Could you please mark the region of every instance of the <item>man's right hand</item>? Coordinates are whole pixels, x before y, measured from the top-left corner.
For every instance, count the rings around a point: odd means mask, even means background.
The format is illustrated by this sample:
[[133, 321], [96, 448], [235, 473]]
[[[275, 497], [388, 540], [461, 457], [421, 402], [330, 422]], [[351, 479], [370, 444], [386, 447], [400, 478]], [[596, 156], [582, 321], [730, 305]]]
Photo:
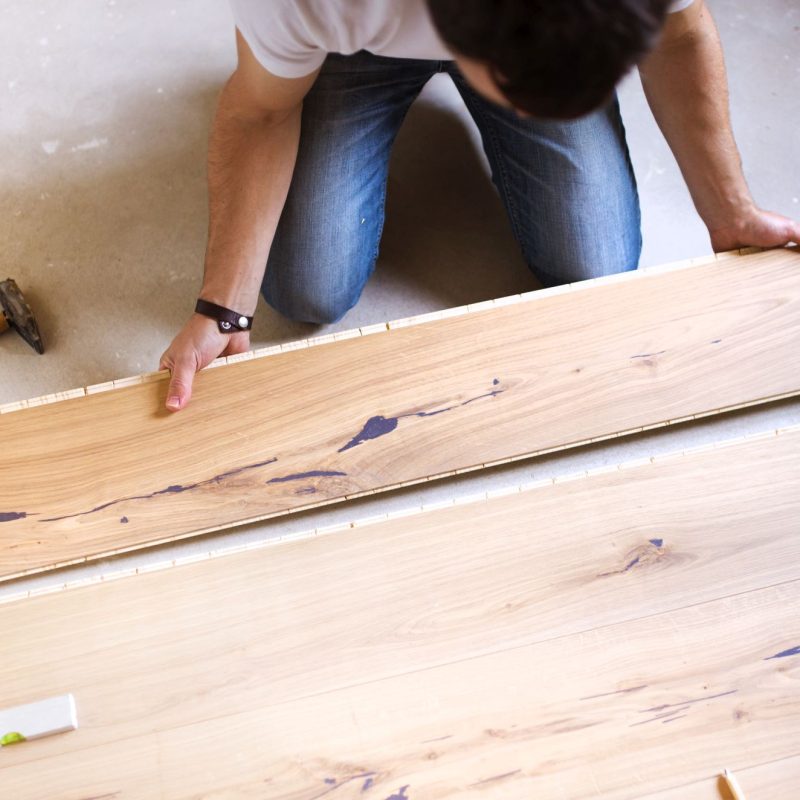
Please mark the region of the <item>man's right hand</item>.
[[[291, 182], [299, 139], [303, 98], [314, 82], [319, 70], [301, 78], [283, 78], [270, 74], [257, 60], [241, 34], [237, 31], [238, 66], [221, 93], [212, 129], [208, 159], [209, 199], [209, 234], [201, 296], [213, 302], [248, 313], [254, 310], [273, 238]], [[190, 400], [195, 373], [209, 364], [218, 356], [246, 352], [250, 346], [249, 332], [220, 333], [214, 320], [195, 313], [161, 356], [160, 366], [172, 372], [165, 406], [171, 411], [183, 410]]]
[[195, 373], [212, 362], [215, 358], [245, 352], [250, 349], [250, 338], [249, 331], [226, 334], [220, 333], [215, 320], [198, 314], [193, 315], [174, 339], [160, 359], [160, 369], [169, 369], [171, 377], [167, 394], [166, 407], [169, 411], [177, 411], [183, 409], [190, 401]]

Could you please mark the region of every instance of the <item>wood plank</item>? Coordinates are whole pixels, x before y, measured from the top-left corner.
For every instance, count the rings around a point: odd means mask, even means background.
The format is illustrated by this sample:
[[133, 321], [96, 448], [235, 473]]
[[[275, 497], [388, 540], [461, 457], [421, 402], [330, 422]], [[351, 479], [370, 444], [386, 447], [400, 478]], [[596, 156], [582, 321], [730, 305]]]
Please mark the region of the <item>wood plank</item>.
[[679, 270], [635, 274], [525, 301], [213, 369], [200, 376], [191, 408], [175, 416], [162, 411], [166, 384], [159, 380], [0, 415], [4, 457], [0, 469], [0, 575], [6, 578], [409, 483], [786, 395], [800, 392], [800, 253], [781, 249]]
[[[0, 701], [7, 706], [50, 693], [74, 692], [83, 728], [71, 735], [26, 744], [3, 754], [0, 781], [22, 799], [55, 793], [66, 800], [118, 792], [120, 797], [258, 796], [270, 779], [268, 797], [317, 798], [337, 781], [337, 797], [354, 797], [370, 776], [379, 800], [410, 783], [415, 797], [498, 796], [591, 798], [591, 776], [607, 797], [632, 797], [709, 777], [722, 763], [733, 768], [795, 755], [800, 723], [800, 697], [795, 686], [800, 657], [778, 655], [800, 645], [799, 604], [800, 428], [780, 434], [448, 509], [0, 606], [0, 629], [7, 651], [0, 665]], [[689, 699], [686, 716], [639, 725], [642, 710]], [[524, 786], [486, 780], [511, 771]], [[341, 782], [362, 772], [376, 772], [350, 787]]]

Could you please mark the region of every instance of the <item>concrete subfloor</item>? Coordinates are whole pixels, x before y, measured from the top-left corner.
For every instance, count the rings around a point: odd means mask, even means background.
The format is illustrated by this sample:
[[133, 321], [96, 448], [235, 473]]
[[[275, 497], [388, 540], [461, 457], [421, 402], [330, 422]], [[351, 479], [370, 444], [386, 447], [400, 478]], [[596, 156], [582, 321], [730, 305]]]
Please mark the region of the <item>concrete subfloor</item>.
[[[78, 0], [66, 4], [41, 0], [6, 6], [0, 36], [0, 238], [0, 278], [15, 277], [35, 307], [47, 345], [46, 356], [37, 356], [15, 335], [0, 336], [0, 404], [157, 369], [159, 356], [192, 309], [201, 273], [206, 230], [205, 147], [215, 96], [234, 65], [232, 23], [226, 2]], [[251, 342], [258, 347], [530, 290], [536, 285], [521, 260], [488, 175], [474, 128], [448, 78], [434, 78], [410, 114], [397, 142], [391, 173], [386, 227], [378, 267], [359, 304], [338, 324], [324, 328], [288, 323], [261, 302]], [[4, 586], [0, 595], [206, 551], [497, 488], [800, 423], [800, 402], [791, 401], [395, 492], [249, 526]], [[708, 0], [722, 33], [730, 74], [732, 114], [748, 180], [759, 204], [790, 216], [800, 216], [800, 11], [795, 0], [764, 0], [756, 7], [744, 0]], [[637, 77], [631, 75], [620, 91], [641, 196], [645, 242], [643, 266], [710, 253], [708, 241], [674, 162], [647, 109]]]

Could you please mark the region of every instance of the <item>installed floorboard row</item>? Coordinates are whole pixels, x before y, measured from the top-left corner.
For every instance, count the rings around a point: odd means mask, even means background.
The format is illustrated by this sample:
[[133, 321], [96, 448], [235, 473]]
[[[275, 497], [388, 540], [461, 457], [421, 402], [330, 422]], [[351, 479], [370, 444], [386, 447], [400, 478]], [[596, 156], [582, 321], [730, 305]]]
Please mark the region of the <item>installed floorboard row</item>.
[[[655, 790], [710, 778], [723, 762], [733, 768], [795, 754], [800, 733], [800, 698], [797, 691], [797, 666], [776, 664], [772, 650], [790, 631], [796, 641], [799, 633], [796, 611], [800, 587], [795, 583], [464, 661], [167, 728], [143, 725], [139, 736], [18, 764], [6, 757], [0, 772], [4, 788], [15, 798], [57, 797], [69, 800], [108, 795], [121, 798], [259, 797], [312, 800], [337, 787], [339, 797], [387, 798], [406, 789], [409, 800], [444, 797], [637, 798]], [[131, 704], [149, 690], [146, 676], [134, 686]], [[98, 680], [103, 670], [98, 663], [92, 675]]]
[[163, 411], [164, 380], [0, 415], [4, 457], [0, 466], [0, 579], [24, 574], [464, 470], [800, 392], [800, 253], [780, 249], [673, 271], [635, 274], [576, 290], [214, 369], [199, 376], [192, 406], [175, 416]]
[[796, 755], [800, 724], [800, 567], [797, 521], [800, 516], [800, 430], [447, 509], [0, 606], [4, 657], [0, 665], [0, 701], [4, 707], [70, 691], [77, 697], [79, 731], [10, 748], [0, 762], [0, 784], [19, 800], [53, 796], [70, 800], [107, 794], [120, 798], [170, 797], [370, 798], [405, 797], [632, 798], [711, 778], [722, 765], [737, 769]]

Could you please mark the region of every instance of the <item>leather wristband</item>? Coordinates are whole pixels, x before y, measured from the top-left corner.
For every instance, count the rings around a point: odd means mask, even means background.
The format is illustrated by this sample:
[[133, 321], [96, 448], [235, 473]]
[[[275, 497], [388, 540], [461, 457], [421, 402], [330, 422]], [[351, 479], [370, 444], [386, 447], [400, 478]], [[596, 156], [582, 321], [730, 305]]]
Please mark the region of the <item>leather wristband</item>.
[[253, 318], [202, 299], [198, 299], [195, 308], [195, 312], [215, 320], [217, 324], [219, 331], [226, 334], [242, 331], [249, 331], [252, 326]]

